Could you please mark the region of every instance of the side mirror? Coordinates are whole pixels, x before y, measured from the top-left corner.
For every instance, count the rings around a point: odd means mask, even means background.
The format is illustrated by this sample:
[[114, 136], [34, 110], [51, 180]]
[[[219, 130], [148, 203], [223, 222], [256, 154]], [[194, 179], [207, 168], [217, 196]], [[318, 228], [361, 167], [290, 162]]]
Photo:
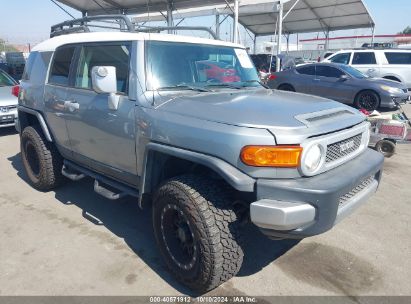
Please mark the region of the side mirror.
[[109, 94], [108, 99], [108, 106], [110, 110], [117, 110], [119, 104], [120, 96], [116, 95], [117, 91], [117, 85], [116, 68], [113, 66], [96, 66], [92, 68], [92, 85], [93, 89], [96, 93], [103, 94]]
[[344, 74], [340, 76], [339, 80], [343, 82], [348, 80], [349, 79], [351, 78], [347, 75], [345, 74]]

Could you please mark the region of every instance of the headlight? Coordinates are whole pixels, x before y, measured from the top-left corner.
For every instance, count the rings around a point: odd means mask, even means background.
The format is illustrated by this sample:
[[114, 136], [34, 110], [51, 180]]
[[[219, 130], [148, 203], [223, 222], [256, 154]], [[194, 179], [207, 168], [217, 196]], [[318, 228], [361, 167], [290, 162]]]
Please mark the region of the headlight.
[[382, 85], [380, 86], [382, 90], [386, 91], [392, 94], [399, 94], [403, 93], [402, 89], [398, 88], [391, 87], [386, 85]]
[[322, 162], [324, 151], [323, 153], [323, 149], [320, 145], [316, 144], [304, 150], [303, 159], [301, 165], [301, 166], [303, 173], [307, 174], [311, 174], [319, 169], [320, 166]]

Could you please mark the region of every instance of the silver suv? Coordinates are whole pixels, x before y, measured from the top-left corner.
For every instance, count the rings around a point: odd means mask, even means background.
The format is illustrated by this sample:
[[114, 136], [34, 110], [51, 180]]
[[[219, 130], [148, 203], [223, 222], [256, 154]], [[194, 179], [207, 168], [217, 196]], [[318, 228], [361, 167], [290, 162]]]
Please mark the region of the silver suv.
[[26, 70], [27, 77], [22, 81], [18, 110], [22, 160], [29, 180], [36, 189], [43, 191], [54, 189], [67, 180], [77, 180], [87, 177], [94, 179], [94, 190], [109, 200], [115, 200], [125, 196], [134, 196], [140, 207], [152, 206], [154, 236], [165, 262], [181, 283], [200, 292], [213, 289], [236, 274], [242, 265], [243, 253], [240, 241], [241, 227], [248, 219], [271, 239], [303, 238], [319, 234], [330, 229], [376, 192], [382, 173], [383, 155], [367, 148], [369, 137], [369, 124], [357, 110], [333, 101], [312, 96], [269, 90], [259, 83], [257, 73], [243, 46], [220, 41], [182, 36], [142, 33], [108, 33], [73, 34], [55, 37], [40, 44], [33, 49]]
[[411, 50], [403, 49], [359, 49], [355, 50], [342, 50], [325, 59], [324, 62], [330, 62], [350, 65], [364, 73], [372, 77], [383, 78], [396, 81], [401, 82], [411, 91]]

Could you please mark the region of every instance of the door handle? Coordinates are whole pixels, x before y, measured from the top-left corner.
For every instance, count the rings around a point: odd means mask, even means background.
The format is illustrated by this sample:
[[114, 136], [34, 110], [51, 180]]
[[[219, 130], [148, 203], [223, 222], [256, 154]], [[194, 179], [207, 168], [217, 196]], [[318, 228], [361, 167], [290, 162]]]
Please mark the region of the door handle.
[[373, 68], [369, 69], [368, 68], [368, 72], [374, 72], [376, 70]]
[[64, 104], [65, 109], [69, 110], [68, 111], [73, 113], [74, 112], [78, 111], [80, 107], [80, 104], [74, 101], [65, 101]]

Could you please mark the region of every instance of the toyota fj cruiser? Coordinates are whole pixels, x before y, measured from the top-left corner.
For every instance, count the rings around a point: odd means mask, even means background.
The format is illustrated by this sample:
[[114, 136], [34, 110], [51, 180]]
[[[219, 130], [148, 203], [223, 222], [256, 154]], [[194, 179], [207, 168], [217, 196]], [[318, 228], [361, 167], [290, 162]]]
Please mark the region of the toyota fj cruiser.
[[[241, 224], [248, 218], [267, 236], [274, 239], [310, 237], [327, 231], [367, 200], [378, 189], [384, 156], [367, 148], [370, 134], [369, 124], [357, 110], [333, 101], [313, 96], [270, 90], [260, 84], [256, 70], [243, 46], [222, 41], [153, 33], [100, 33], [61, 35], [39, 44], [32, 51], [20, 89], [18, 112], [18, 125], [21, 141], [21, 154], [25, 170], [32, 185], [41, 192], [54, 189], [66, 180], [78, 180], [88, 176], [94, 179], [94, 191], [113, 201], [127, 195], [136, 197], [140, 207], [152, 206], [153, 230], [160, 251], [170, 269], [183, 284], [202, 292], [212, 289], [234, 276], [242, 266], [243, 254], [239, 241]], [[214, 77], [204, 69], [210, 66], [223, 66], [222, 71], [230, 71], [230, 77]]]

